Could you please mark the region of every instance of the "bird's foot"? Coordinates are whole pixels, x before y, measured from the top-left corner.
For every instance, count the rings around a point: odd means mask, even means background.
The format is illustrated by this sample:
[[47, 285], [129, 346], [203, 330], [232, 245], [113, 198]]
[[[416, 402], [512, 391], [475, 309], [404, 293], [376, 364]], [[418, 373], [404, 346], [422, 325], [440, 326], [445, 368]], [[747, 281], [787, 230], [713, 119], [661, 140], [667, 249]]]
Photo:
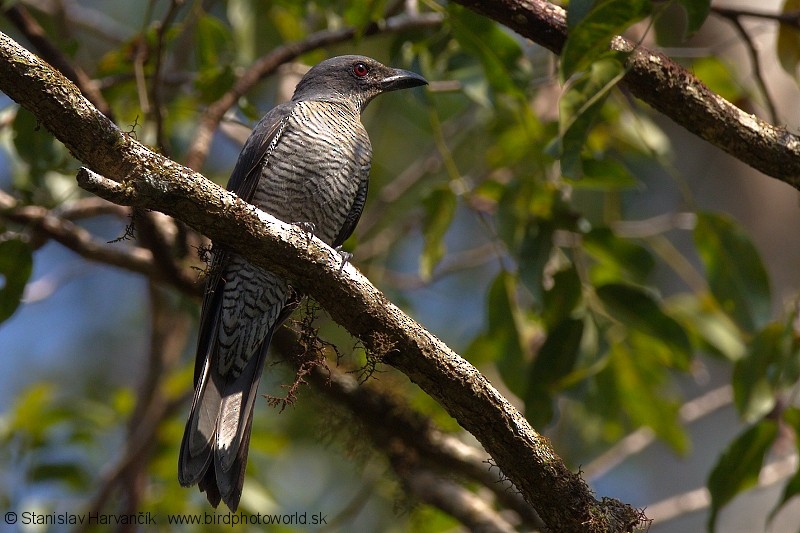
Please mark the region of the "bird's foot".
[[335, 249], [341, 258], [341, 262], [338, 270], [338, 274], [341, 274], [344, 268], [353, 256], [353, 254], [342, 249], [342, 246], [337, 246]]
[[300, 221], [296, 222], [293, 222], [293, 224], [301, 229], [305, 232], [306, 238], [306, 246], [309, 246], [313, 237], [315, 234], [316, 229], [315, 225], [311, 222], [307, 221]]

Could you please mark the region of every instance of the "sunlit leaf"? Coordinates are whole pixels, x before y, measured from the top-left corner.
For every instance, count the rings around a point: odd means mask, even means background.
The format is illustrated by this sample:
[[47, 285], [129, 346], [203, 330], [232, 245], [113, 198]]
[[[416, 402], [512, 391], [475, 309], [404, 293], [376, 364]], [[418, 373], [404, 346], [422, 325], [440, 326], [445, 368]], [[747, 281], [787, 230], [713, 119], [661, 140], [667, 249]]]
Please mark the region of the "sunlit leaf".
[[771, 447], [778, 433], [778, 426], [774, 421], [765, 419], [749, 428], [730, 443], [718, 460], [709, 477], [708, 486], [711, 496], [711, 510], [708, 526], [709, 531], [714, 531], [717, 516], [720, 510], [733, 499], [736, 495], [757, 483], [759, 474], [766, 454]]
[[694, 237], [698, 253], [704, 265], [710, 289], [724, 311], [729, 314], [740, 327], [747, 331], [752, 332], [763, 326], [769, 320], [771, 312], [771, 300], [768, 276], [757, 250], [748, 237], [730, 216], [705, 212], [698, 214]]
[[583, 236], [583, 247], [588, 254], [598, 261], [592, 268], [591, 275], [594, 283], [599, 284], [627, 279], [636, 282], [644, 282], [655, 267], [655, 261], [652, 255], [647, 249], [631, 240], [619, 237], [608, 227], [596, 227]]
[[[797, 31], [797, 27], [791, 24], [779, 23], [776, 46], [779, 61], [783, 69], [796, 80], [798, 75], [797, 69], [800, 62], [800, 32]], [[800, 12], [800, 0], [785, 0], [781, 12], [783, 14]]]
[[732, 382], [736, 407], [746, 420], [754, 421], [769, 413], [774, 407], [780, 392], [796, 383], [799, 377], [800, 352], [797, 347], [792, 329], [784, 324], [772, 323], [758, 332], [748, 347], [747, 355], [739, 360], [734, 367]]
[[583, 147], [587, 137], [598, 116], [604, 102], [610, 91], [624, 76], [624, 66], [617, 53], [606, 53], [606, 57], [597, 60], [589, 66], [587, 72], [571, 82], [568, 88], [562, 95], [559, 101], [559, 115], [561, 171], [564, 176], [575, 179], [580, 178], [583, 172], [581, 167]]
[[663, 440], [679, 453], [685, 453], [689, 446], [688, 437], [678, 421], [678, 411], [680, 403], [676, 398], [671, 398], [665, 391], [666, 370], [659, 360], [651, 357], [653, 351], [649, 349], [653, 344], [652, 338], [640, 336], [637, 343], [618, 342], [612, 345], [607, 369], [603, 372], [610, 375], [615, 389], [617, 401], [623, 413], [637, 426], [648, 426]]
[[721, 356], [732, 362], [739, 361], [746, 353], [746, 346], [736, 325], [727, 315], [719, 310], [717, 306], [709, 304], [710, 298], [697, 298], [695, 294], [685, 293], [669, 298], [668, 307], [671, 315], [680, 321], [687, 333], [695, 339], [694, 344], [699, 345], [702, 351], [712, 354]]
[[[771, 521], [774, 517], [788, 501], [800, 494], [800, 469], [797, 469], [787, 482], [780, 499], [770, 513], [767, 520]], [[790, 406], [783, 410], [782, 416], [783, 420], [793, 429], [795, 437], [795, 443], [800, 450], [800, 410], [796, 407]]]
[[0, 242], [0, 322], [9, 318], [18, 307], [33, 267], [31, 250], [27, 244], [16, 238]]

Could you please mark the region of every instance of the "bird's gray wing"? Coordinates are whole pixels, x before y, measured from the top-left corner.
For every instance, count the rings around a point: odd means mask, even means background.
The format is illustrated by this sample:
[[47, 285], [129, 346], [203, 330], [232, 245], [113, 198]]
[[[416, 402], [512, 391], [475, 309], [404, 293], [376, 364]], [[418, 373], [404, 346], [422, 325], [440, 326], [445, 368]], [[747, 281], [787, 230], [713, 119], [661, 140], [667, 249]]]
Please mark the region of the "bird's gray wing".
[[[366, 200], [368, 192], [368, 179], [363, 179], [360, 183], [355, 200], [348, 214], [342, 227], [331, 245], [335, 248], [342, 245], [350, 236], [353, 232], [361, 216]], [[367, 175], [369, 171], [367, 168]]]
[[[262, 175], [262, 163], [279, 138], [294, 103], [289, 102], [272, 108], [256, 125], [241, 151], [226, 188], [247, 202], [251, 201], [257, 185]], [[222, 276], [228, 261], [229, 252], [215, 246], [212, 262], [208, 274], [201, 312], [198, 347], [195, 366], [194, 383], [196, 387], [202, 373], [206, 359], [210, 356], [218, 326], [221, 303], [222, 287], [224, 283]]]
[[242, 150], [227, 185], [227, 189], [246, 201], [250, 202], [257, 185], [262, 176], [261, 171], [262, 163], [272, 149], [279, 138], [295, 103], [287, 102], [273, 108], [257, 123]]

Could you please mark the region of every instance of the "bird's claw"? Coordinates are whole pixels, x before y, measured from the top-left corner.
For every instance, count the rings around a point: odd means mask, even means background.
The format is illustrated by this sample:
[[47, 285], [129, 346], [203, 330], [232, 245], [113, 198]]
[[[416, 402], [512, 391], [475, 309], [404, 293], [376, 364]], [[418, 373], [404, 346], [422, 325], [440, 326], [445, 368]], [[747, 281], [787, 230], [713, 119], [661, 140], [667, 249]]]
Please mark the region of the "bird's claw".
[[342, 249], [342, 245], [335, 248], [336, 252], [340, 255], [341, 261], [337, 274], [341, 274], [344, 268], [353, 256], [353, 254]]

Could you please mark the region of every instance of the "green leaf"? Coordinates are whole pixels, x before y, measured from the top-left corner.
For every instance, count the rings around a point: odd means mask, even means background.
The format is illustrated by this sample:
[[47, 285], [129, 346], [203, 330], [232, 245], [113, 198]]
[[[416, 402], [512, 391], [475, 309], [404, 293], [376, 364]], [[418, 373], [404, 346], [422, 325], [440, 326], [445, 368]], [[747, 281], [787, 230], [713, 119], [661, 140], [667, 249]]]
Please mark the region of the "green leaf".
[[347, 3], [350, 5], [344, 11], [344, 19], [347, 25], [354, 27], [360, 36], [369, 24], [381, 18], [385, 10], [386, 0], [363, 0], [360, 2]]
[[607, 52], [605, 57], [594, 62], [585, 74], [572, 81], [569, 87], [562, 95], [559, 101], [559, 120], [561, 172], [564, 176], [575, 179], [582, 177], [582, 150], [591, 129], [595, 124], [606, 98], [611, 90], [624, 76], [625, 70], [618, 53]]
[[668, 307], [671, 316], [679, 320], [701, 350], [712, 354], [721, 356], [732, 362], [736, 362], [746, 354], [746, 347], [739, 330], [730, 318], [717, 307], [711, 298], [698, 298], [695, 294], [683, 293], [669, 298]]
[[554, 231], [552, 224], [544, 220], [534, 220], [527, 225], [519, 248], [518, 258], [519, 264], [519, 277], [524, 286], [530, 291], [537, 303], [541, 302], [544, 290], [543, 285], [544, 269], [550, 258], [553, 248], [552, 240]]
[[737, 83], [731, 68], [717, 56], [706, 56], [692, 61], [692, 71], [696, 77], [703, 81], [712, 91], [718, 94], [727, 100], [735, 102], [743, 97], [743, 89], [740, 83]]
[[32, 253], [29, 246], [21, 240], [13, 239], [0, 242], [0, 323], [10, 317], [18, 307], [33, 268]]
[[578, 71], [587, 69], [589, 65], [608, 52], [611, 39], [633, 24], [650, 14], [652, 4], [647, 0], [597, 0], [581, 19], [576, 21], [574, 16], [570, 18], [568, 37], [561, 55], [561, 80], [565, 81]]
[[717, 516], [719, 511], [739, 493], [756, 484], [766, 454], [772, 445], [778, 433], [778, 426], [773, 420], [763, 420], [748, 429], [731, 442], [721, 456], [711, 472], [707, 485], [711, 495], [711, 510], [708, 526], [709, 531], [714, 531]]
[[[794, 25], [781, 23], [779, 26], [776, 45], [778, 58], [783, 69], [797, 81], [798, 75], [797, 69], [800, 62], [800, 33]], [[800, 0], [785, 0], [781, 12], [783, 14], [797, 12], [800, 8]]]
[[[654, 350], [652, 350], [653, 340], [633, 332], [624, 341], [612, 344], [608, 366], [601, 374], [608, 374], [615, 391], [620, 410], [636, 425], [650, 427], [663, 440], [679, 453], [685, 453], [690, 445], [685, 432], [678, 422], [679, 401], [670, 397], [664, 386], [667, 376], [666, 369], [659, 359], [652, 357]], [[635, 337], [634, 342], [629, 342]]]
[[612, 230], [606, 227], [596, 227], [583, 236], [583, 249], [591, 256], [599, 262], [591, 268], [592, 281], [596, 284], [619, 281], [621, 279], [628, 279], [635, 282], [644, 282], [655, 267], [655, 260], [647, 249], [627, 239], [616, 236]]
[[220, 66], [223, 61], [229, 60], [232, 55], [233, 45], [233, 38], [230, 29], [219, 19], [209, 14], [205, 14], [197, 19], [196, 32], [196, 44], [194, 49], [197, 56], [199, 69], [202, 70], [212, 67]]
[[515, 287], [515, 281], [509, 274], [502, 272], [495, 280], [490, 287], [487, 304], [488, 318], [487, 330], [474, 340], [467, 350], [468, 357], [472, 362], [492, 361], [496, 364], [501, 377], [508, 388], [515, 394], [521, 397], [525, 394], [528, 369], [521, 333], [518, 328], [515, 313], [516, 305], [513, 298]]
[[580, 189], [604, 191], [615, 191], [637, 187], [640, 183], [628, 170], [624, 165], [616, 161], [609, 159], [604, 159], [600, 160], [591, 158], [581, 160], [582, 175], [580, 179], [568, 180], [569, 185], [576, 189]]
[[454, 217], [457, 203], [455, 195], [449, 187], [443, 187], [434, 190], [423, 199], [423, 206], [425, 210], [425, 215], [423, 219], [423, 230], [424, 244], [422, 254], [420, 258], [420, 274], [423, 280], [430, 280], [435, 267], [443, 257], [446, 251], [444, 243], [444, 237]]
[[798, 358], [800, 354], [794, 341], [794, 334], [790, 326], [779, 323], [771, 323], [758, 332], [748, 348], [747, 355], [735, 363], [732, 380], [735, 405], [746, 421], [754, 421], [764, 416], [774, 408], [778, 395], [786, 388], [793, 386], [798, 381]]
[[552, 419], [554, 414], [552, 397], [560, 388], [559, 380], [571, 372], [578, 358], [580, 350], [584, 327], [584, 321], [579, 319], [566, 319], [551, 330], [538, 352], [534, 361], [530, 368], [527, 383], [527, 391], [524, 397], [526, 418], [536, 427], [542, 427], [548, 424]]
[[552, 327], [566, 319], [581, 301], [583, 289], [581, 281], [575, 269], [571, 267], [556, 272], [552, 277], [552, 286], [544, 292], [543, 296], [541, 317], [546, 326]]
[[[780, 499], [770, 513], [767, 521], [771, 521], [778, 512], [787, 502], [800, 493], [800, 469], [797, 469], [794, 474], [789, 480], [785, 486], [782, 495]], [[782, 414], [783, 420], [793, 429], [795, 437], [795, 444], [800, 450], [800, 409], [790, 406], [785, 409]]]
[[771, 302], [769, 280], [764, 266], [756, 249], [748, 237], [734, 221], [726, 214], [698, 213], [697, 225], [694, 232], [694, 238], [698, 253], [704, 266], [711, 291], [723, 310], [745, 331], [754, 332], [768, 322], [771, 312]]
[[611, 316], [627, 327], [659, 340], [671, 353], [671, 363], [681, 367], [685, 366], [691, 358], [691, 347], [687, 334], [677, 321], [664, 313], [659, 304], [650, 294], [634, 286], [621, 284], [608, 284], [597, 288], [596, 293]]
[[453, 35], [469, 57], [477, 58], [484, 70], [484, 78], [495, 92], [523, 96], [529, 75], [521, 69], [520, 62], [523, 56], [519, 41], [497, 24], [487, 18], [449, 2], [448, 7], [449, 16], [448, 20], [452, 27]]
[[687, 26], [684, 39], [694, 34], [702, 26], [709, 14], [710, 10], [710, 0], [677, 0], [679, 5], [684, 9], [687, 17]]

